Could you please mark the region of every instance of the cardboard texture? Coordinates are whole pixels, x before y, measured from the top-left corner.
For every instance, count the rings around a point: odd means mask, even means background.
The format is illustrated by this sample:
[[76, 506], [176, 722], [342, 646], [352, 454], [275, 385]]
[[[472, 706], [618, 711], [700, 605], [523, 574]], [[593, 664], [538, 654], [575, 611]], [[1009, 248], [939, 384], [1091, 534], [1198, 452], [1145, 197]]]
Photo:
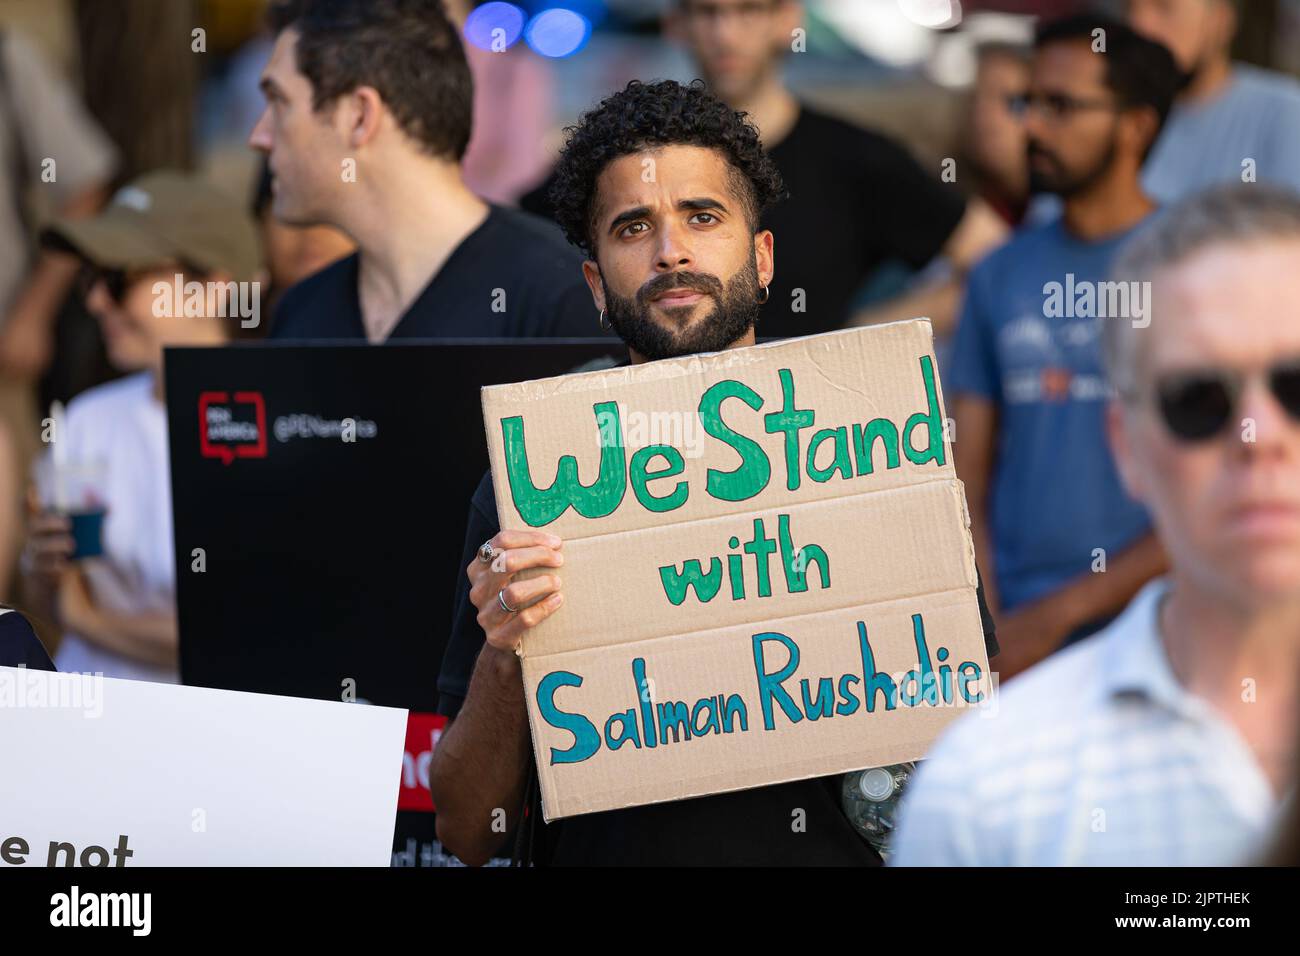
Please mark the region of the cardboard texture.
[[520, 650], [545, 819], [735, 790], [920, 758], [946, 723], [988, 698], [991, 688], [976, 594], [976, 574], [964, 494], [953, 468], [929, 321], [912, 320], [723, 352], [483, 389], [483, 409], [501, 528], [545, 530], [564, 538], [563, 608], [525, 635]]

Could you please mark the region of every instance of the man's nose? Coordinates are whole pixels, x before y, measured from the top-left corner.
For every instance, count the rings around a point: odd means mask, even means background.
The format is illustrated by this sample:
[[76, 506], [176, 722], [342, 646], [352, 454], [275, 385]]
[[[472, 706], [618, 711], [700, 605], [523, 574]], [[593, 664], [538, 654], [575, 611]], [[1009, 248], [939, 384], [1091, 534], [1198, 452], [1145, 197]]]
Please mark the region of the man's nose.
[[105, 281], [101, 277], [97, 277], [90, 284], [85, 295], [85, 304], [87, 311], [96, 316], [105, 312], [111, 306], [111, 298], [108, 293]]
[[679, 226], [671, 226], [661, 231], [661, 239], [657, 252], [656, 269], [661, 272], [670, 272], [689, 267], [693, 262], [693, 255], [689, 247], [689, 241], [685, 230]]
[[1265, 380], [1256, 377], [1245, 386], [1238, 408], [1239, 421], [1232, 423], [1240, 440], [1243, 455], [1249, 459], [1275, 455], [1290, 449], [1291, 454], [1300, 453], [1300, 425], [1287, 414]]
[[1046, 129], [1040, 110], [1032, 106], [1027, 106], [1020, 117], [1029, 144], [1041, 145]]
[[263, 110], [249, 135], [248, 144], [253, 149], [266, 153], [270, 153], [272, 142], [269, 117], [270, 109], [267, 105]]

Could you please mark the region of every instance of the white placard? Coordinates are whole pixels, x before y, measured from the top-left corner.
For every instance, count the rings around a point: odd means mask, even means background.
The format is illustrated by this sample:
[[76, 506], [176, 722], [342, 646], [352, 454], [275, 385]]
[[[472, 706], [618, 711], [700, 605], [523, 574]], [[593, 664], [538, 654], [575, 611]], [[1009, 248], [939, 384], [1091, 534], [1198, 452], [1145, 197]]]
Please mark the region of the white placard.
[[[45, 867], [53, 844], [72, 844], [78, 866], [240, 865], [389, 866], [408, 712], [401, 709], [0, 667], [0, 866], [15, 865], [20, 839], [28, 848], [23, 866]], [[57, 847], [55, 865], [65, 866], [69, 851]]]

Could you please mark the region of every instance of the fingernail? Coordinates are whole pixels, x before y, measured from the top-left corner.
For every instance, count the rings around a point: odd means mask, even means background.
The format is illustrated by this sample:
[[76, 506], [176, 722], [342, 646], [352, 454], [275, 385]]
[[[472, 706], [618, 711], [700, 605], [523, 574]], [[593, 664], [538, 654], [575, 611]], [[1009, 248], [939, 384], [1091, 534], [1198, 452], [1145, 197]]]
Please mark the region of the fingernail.
[[563, 602], [563, 594], [557, 593], [550, 598], [550, 603], [552, 607], [559, 607]]

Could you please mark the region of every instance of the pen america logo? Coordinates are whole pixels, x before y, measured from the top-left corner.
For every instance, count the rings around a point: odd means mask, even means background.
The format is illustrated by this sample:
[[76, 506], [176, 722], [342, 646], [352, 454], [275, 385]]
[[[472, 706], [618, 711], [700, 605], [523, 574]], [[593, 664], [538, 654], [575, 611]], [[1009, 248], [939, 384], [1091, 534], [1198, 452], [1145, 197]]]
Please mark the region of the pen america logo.
[[269, 429], [265, 399], [259, 391], [206, 391], [200, 393], [198, 402], [201, 455], [206, 458], [218, 458], [227, 466], [237, 458], [267, 458], [268, 435], [273, 435], [277, 442], [284, 443], [299, 439], [326, 438], [354, 444], [358, 439], [372, 439], [378, 436], [378, 426], [373, 420], [351, 417], [332, 419], [306, 413], [293, 413], [276, 416]]
[[266, 438], [267, 434], [265, 400], [260, 392], [242, 391], [231, 393], [223, 391], [209, 391], [200, 393], [198, 401], [201, 456], [208, 458], [219, 458], [228, 466], [237, 458], [265, 458], [267, 453]]

